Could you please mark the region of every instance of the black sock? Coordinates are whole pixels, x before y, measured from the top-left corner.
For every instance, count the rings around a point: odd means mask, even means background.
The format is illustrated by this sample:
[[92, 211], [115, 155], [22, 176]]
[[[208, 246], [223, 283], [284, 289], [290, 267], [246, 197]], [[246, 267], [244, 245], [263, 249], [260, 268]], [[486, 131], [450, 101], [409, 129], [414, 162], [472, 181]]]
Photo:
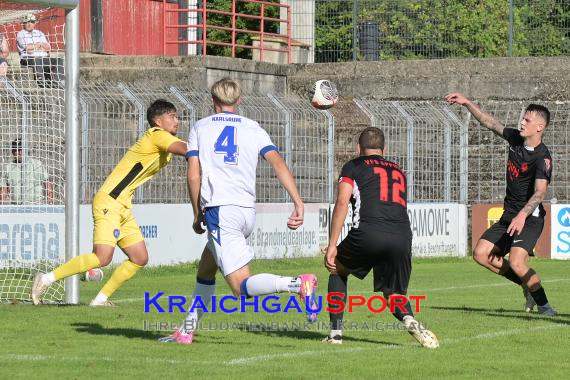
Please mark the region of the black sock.
[[404, 317], [408, 315], [413, 317], [414, 315], [411, 308], [409, 301], [406, 301], [406, 303], [403, 307], [404, 311], [401, 310], [399, 306], [395, 307], [393, 315], [400, 321], [403, 321]]
[[522, 285], [522, 282], [519, 276], [509, 267], [509, 269], [503, 274], [501, 274], [501, 275], [514, 283], [520, 285]]
[[[328, 293], [334, 292], [343, 293], [344, 297], [342, 298], [338, 296], [331, 296], [331, 299], [338, 301], [342, 300], [346, 306], [347, 296], [347, 277], [343, 277], [339, 275], [335, 275], [331, 274], [329, 277], [328, 288]], [[330, 312], [329, 315], [333, 330], [340, 330], [341, 328], [340, 322], [342, 321], [343, 316], [343, 312], [335, 313]], [[335, 310], [340, 307], [337, 305], [329, 304], [329, 309]]]
[[534, 291], [531, 291], [530, 293], [532, 297], [538, 306], [543, 306], [547, 304], [548, 300], [543, 287], [541, 285], [540, 288]]

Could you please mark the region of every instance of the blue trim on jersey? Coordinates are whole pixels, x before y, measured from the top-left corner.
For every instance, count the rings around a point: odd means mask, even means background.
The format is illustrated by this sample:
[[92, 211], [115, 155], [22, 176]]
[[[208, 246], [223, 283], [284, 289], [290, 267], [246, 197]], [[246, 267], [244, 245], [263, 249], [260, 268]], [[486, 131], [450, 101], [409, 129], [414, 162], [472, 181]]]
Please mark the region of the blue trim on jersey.
[[214, 207], [207, 207], [205, 210], [205, 219], [209, 235], [209, 237], [216, 241], [221, 247], [221, 233], [219, 225], [219, 213], [220, 207], [216, 206]]
[[191, 151], [187, 151], [186, 155], [185, 155], [187, 159], [191, 157], [199, 156], [199, 150], [189, 150]]
[[271, 145], [269, 145], [261, 149], [259, 154], [263, 157], [264, 155], [270, 151], [274, 151], [273, 150], [277, 151], [279, 150], [277, 146]]
[[234, 112], [227, 111], [223, 111], [219, 113], [228, 114], [237, 114]]
[[240, 291], [241, 295], [245, 295], [247, 298], [251, 298], [251, 296], [247, 291], [247, 282], [248, 278], [247, 278], [243, 280], [240, 285]]
[[215, 279], [211, 280], [205, 279], [198, 277], [196, 279], [197, 283], [199, 283], [205, 285], [215, 285]]

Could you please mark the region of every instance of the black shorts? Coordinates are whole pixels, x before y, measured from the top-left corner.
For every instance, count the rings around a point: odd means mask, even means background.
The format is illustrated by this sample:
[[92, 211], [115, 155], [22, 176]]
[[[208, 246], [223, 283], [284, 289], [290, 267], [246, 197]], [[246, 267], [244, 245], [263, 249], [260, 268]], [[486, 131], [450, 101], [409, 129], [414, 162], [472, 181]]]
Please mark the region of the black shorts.
[[503, 219], [492, 225], [489, 229], [485, 231], [481, 238], [482, 239], [489, 241], [500, 249], [498, 255], [505, 256], [511, 249], [511, 247], [519, 247], [524, 249], [528, 252], [530, 256], [534, 255], [533, 250], [542, 232], [544, 224], [544, 218], [540, 217], [531, 216], [526, 219], [523, 229], [519, 235], [511, 236], [506, 232], [511, 222]]
[[337, 259], [351, 274], [360, 279], [364, 279], [373, 268], [374, 280], [374, 292], [406, 294], [410, 278], [412, 266], [411, 259], [412, 238], [408, 231], [400, 234], [377, 231], [365, 231], [359, 228], [351, 230], [343, 241], [339, 244]]

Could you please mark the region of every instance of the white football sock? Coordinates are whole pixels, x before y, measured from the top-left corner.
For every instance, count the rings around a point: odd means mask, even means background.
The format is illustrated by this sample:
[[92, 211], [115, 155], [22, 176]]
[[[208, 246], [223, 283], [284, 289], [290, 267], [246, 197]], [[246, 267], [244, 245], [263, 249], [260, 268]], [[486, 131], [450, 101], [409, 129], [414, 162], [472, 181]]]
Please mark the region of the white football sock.
[[[208, 308], [211, 303], [211, 298], [215, 292], [215, 284], [205, 284], [197, 281], [194, 291], [193, 296], [188, 308], [191, 308], [197, 296], [200, 296], [203, 304]], [[198, 326], [198, 323], [204, 313], [201, 307], [200, 308], [196, 308], [192, 311], [189, 311], [181, 327], [180, 331], [183, 332], [188, 333], [196, 330]]]
[[107, 296], [101, 292], [99, 292], [96, 296], [93, 301], [95, 303], [103, 303], [107, 301], [108, 297], [109, 296]]
[[56, 281], [55, 278], [53, 271], [42, 275], [41, 278], [42, 283], [47, 286], [49, 286]]
[[259, 274], [249, 277], [246, 281], [246, 286], [247, 294], [251, 296], [285, 292], [298, 293], [301, 281], [293, 277], [284, 277], [265, 273], [263, 274]]

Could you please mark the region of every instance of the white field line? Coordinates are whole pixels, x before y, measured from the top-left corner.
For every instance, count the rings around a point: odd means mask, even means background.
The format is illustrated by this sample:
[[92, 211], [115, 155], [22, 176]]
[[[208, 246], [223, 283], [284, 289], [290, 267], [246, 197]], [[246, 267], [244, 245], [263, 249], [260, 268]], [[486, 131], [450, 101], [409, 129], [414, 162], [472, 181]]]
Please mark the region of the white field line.
[[[301, 355], [311, 356], [317, 354], [324, 354], [361, 351], [369, 350], [390, 349], [400, 349], [406, 347], [415, 346], [419, 347], [417, 343], [410, 343], [401, 345], [377, 345], [365, 347], [358, 346], [353, 348], [329, 350], [310, 351], [291, 353], [292, 352], [284, 353], [269, 354], [237, 358], [223, 363], [229, 365], [244, 365], [253, 364], [257, 362], [283, 358], [293, 357], [297, 358]], [[498, 331], [490, 333], [486, 333], [468, 337], [444, 339], [440, 340], [440, 345], [445, 346], [449, 344], [454, 344], [478, 340], [483, 340], [515, 335], [524, 334], [537, 331], [557, 329], [568, 328], [568, 325], [555, 324], [525, 329], [518, 329]]]
[[[482, 284], [459, 286], [444, 287], [427, 289], [414, 289], [409, 292], [410, 294], [415, 293], [415, 294], [422, 293], [445, 291], [454, 290], [461, 290], [493, 287], [514, 286], [514, 284], [509, 281], [505, 280], [505, 281], [498, 283]], [[118, 304], [123, 303], [130, 303], [135, 302], [144, 301], [144, 298], [128, 298], [122, 299], [113, 300], [113, 302]], [[554, 283], [559, 282], [570, 281], [570, 278], [559, 278], [557, 279], [542, 280], [541, 283]], [[354, 294], [356, 295], [367, 294], [372, 294], [378, 292], [368, 291], [360, 291]], [[185, 297], [187, 298], [185, 299], [190, 300], [192, 296], [190, 295]], [[168, 298], [166, 293], [163, 297], [165, 297], [164, 300]]]
[[[360, 346], [343, 348], [330, 346], [331, 349], [325, 350], [312, 350], [300, 352], [299, 351], [239, 357], [234, 359], [223, 361], [204, 361], [178, 360], [159, 358], [127, 358], [113, 357], [69, 356], [47, 355], [13, 354], [8, 354], [0, 355], [0, 360], [7, 360], [25, 362], [44, 361], [57, 362], [79, 361], [83, 362], [96, 359], [97, 361], [114, 362], [132, 362], [139, 363], [144, 362], [162, 364], [179, 364], [183, 365], [196, 364], [208, 364], [233, 366], [238, 365], [249, 365], [264, 361], [288, 358], [297, 358], [300, 356], [309, 356], [323, 354], [332, 354], [357, 352], [371, 350], [387, 349], [392, 350], [415, 346], [420, 347], [415, 342], [401, 345], [372, 345], [365, 347]], [[474, 336], [457, 338], [444, 339], [440, 340], [441, 346], [444, 346], [479, 340], [486, 340], [501, 337], [525, 334], [547, 330], [568, 328], [570, 325], [556, 324], [551, 324], [532, 328], [505, 330], [488, 333], [479, 334]]]

